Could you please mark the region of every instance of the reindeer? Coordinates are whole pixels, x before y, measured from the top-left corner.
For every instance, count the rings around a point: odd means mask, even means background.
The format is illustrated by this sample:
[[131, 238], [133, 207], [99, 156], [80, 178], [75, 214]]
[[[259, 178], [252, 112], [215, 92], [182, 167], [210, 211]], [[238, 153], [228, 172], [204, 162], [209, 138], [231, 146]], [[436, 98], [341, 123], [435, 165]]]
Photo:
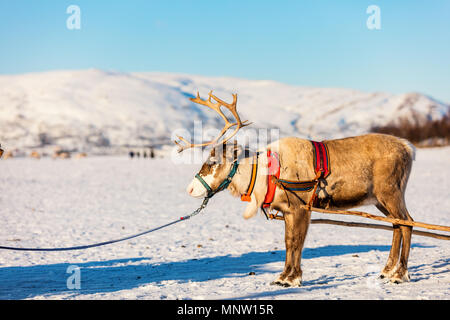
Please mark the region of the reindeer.
[[[406, 140], [383, 134], [367, 134], [343, 139], [322, 141], [328, 147], [331, 173], [320, 185], [317, 193], [315, 207], [330, 209], [347, 209], [367, 204], [375, 205], [385, 216], [412, 221], [405, 204], [405, 191], [415, 154], [415, 148]], [[192, 101], [215, 110], [225, 120], [225, 125], [218, 137], [209, 142], [194, 144], [181, 137], [175, 142], [179, 147], [179, 152], [191, 148], [213, 145], [208, 158], [187, 188], [188, 194], [195, 198], [209, 197], [226, 188], [234, 196], [239, 197], [247, 193], [256, 160], [257, 167], [253, 190], [249, 196], [249, 202], [242, 216], [247, 219], [253, 217], [262, 206], [268, 186], [268, 157], [266, 151], [270, 150], [278, 154], [280, 166], [280, 179], [305, 180], [312, 180], [316, 179], [313, 164], [313, 149], [311, 141], [294, 137], [286, 137], [268, 145], [257, 153], [238, 145], [236, 141], [232, 144], [227, 143], [241, 128], [250, 124], [241, 121], [236, 109], [237, 95], [233, 93], [233, 102], [229, 104], [219, 99], [210, 92], [208, 100], [202, 100], [198, 94]], [[285, 235], [286, 257], [284, 270], [271, 284], [285, 286], [301, 286], [302, 277], [301, 260], [302, 251], [310, 222], [311, 212], [303, 206], [312, 199], [313, 191], [292, 194], [280, 188], [276, 188], [273, 200], [268, 209], [282, 212], [285, 223]], [[407, 266], [410, 251], [412, 227], [399, 225], [394, 225], [392, 244], [387, 262], [381, 273], [381, 278], [386, 278], [395, 283], [410, 281]], [[221, 106], [229, 109], [237, 122], [230, 122], [221, 110]], [[234, 132], [219, 142], [228, 130], [235, 126]]]
[[[14, 155], [12, 151], [10, 149], [8, 152], [7, 150], [4, 154], [3, 159], [5, 160], [10, 158], [14, 158]], [[3, 152], [2, 153], [3, 155]]]
[[33, 150], [30, 154], [30, 156], [31, 158], [40, 159], [41, 157], [39, 153], [37, 151]]
[[83, 152], [76, 154], [75, 159], [80, 159], [85, 158], [87, 157], [87, 153]]
[[70, 152], [58, 149], [56, 150], [55, 150], [52, 156], [52, 159], [58, 159], [56, 158], [64, 159], [68, 159], [72, 156], [70, 156]]

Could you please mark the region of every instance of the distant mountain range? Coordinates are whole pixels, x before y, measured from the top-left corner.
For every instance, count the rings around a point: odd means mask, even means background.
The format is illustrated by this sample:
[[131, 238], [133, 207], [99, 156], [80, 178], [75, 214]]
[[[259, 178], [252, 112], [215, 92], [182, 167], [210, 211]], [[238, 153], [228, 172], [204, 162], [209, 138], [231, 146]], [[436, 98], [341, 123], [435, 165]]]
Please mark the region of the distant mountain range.
[[206, 98], [209, 90], [214, 89], [214, 94], [226, 101], [232, 101], [231, 93], [238, 93], [238, 109], [243, 119], [249, 119], [255, 128], [279, 128], [282, 136], [293, 135], [316, 140], [356, 135], [368, 132], [374, 127], [397, 123], [402, 118], [413, 122], [422, 123], [440, 119], [449, 112], [450, 106], [420, 93], [393, 94], [384, 92], [363, 92], [351, 89], [306, 87], [289, 85], [273, 81], [261, 81], [222, 77], [208, 77], [193, 75], [152, 72], [134, 73], [110, 72], [93, 69], [78, 71], [58, 71], [0, 76], [0, 142], [5, 148], [14, 149], [47, 148], [57, 146], [70, 150], [87, 151], [105, 149], [117, 149], [130, 147], [172, 145], [171, 138], [175, 129], [185, 128], [192, 132], [195, 120], [201, 120], [204, 128], [211, 127], [221, 128], [221, 120], [216, 113], [207, 108], [190, 102], [188, 98], [194, 96], [198, 90], [202, 98]]

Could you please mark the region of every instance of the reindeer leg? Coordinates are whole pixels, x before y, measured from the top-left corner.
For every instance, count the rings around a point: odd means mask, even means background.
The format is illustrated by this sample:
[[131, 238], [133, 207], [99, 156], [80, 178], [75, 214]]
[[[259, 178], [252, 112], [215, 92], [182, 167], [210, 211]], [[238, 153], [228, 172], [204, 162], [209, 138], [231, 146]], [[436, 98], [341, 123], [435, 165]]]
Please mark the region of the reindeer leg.
[[276, 284], [288, 287], [295, 286], [301, 286], [302, 277], [301, 262], [301, 255], [310, 221], [310, 211], [301, 209], [285, 215], [285, 231], [286, 253], [286, 261], [284, 270], [273, 284]]
[[[394, 226], [394, 233], [390, 256], [386, 265], [382, 272], [382, 277], [386, 277], [390, 278], [390, 281], [394, 283], [399, 283], [409, 281], [409, 276], [407, 266], [411, 242], [412, 227], [406, 226]], [[403, 196], [394, 194], [394, 195], [382, 204], [377, 206], [384, 214], [386, 210], [392, 217], [412, 221], [412, 219], [407, 212]], [[401, 257], [400, 254], [400, 242], [402, 244]], [[380, 209], [381, 206], [384, 210]]]
[[289, 274], [290, 274], [293, 267], [293, 252], [294, 232], [294, 228], [293, 213], [284, 213], [285, 231], [285, 243], [286, 251], [285, 266], [283, 272], [279, 275], [277, 279], [270, 283], [272, 285], [290, 286], [285, 281]]
[[[390, 278], [395, 271], [396, 266], [399, 258], [400, 250], [400, 246], [402, 238], [402, 234], [398, 225], [394, 225], [393, 235], [391, 247], [388, 259], [386, 264], [381, 273], [380, 278]], [[376, 206], [381, 212], [387, 216], [391, 216], [388, 210], [384, 208], [381, 204], [377, 204]]]
[[[411, 243], [412, 227], [408, 226], [399, 226], [402, 234], [402, 249], [400, 258], [398, 266], [395, 272], [391, 278], [391, 282], [396, 283], [400, 283], [409, 281], [410, 279], [407, 267], [410, 249]], [[399, 205], [400, 209], [403, 214], [403, 219], [410, 221], [413, 221], [409, 214], [403, 201]]]
[[408, 260], [409, 256], [411, 241], [412, 227], [406, 226], [402, 226], [400, 227], [402, 234], [402, 240], [403, 238], [402, 244], [401, 257], [400, 255], [399, 263], [395, 271], [390, 278], [390, 282], [398, 284], [404, 282], [409, 282], [410, 278], [407, 267]]
[[293, 253], [293, 267], [291, 270], [291, 272], [285, 281], [289, 286], [301, 286], [302, 282], [301, 258], [302, 252], [308, 229], [310, 222], [311, 211], [301, 209], [296, 211], [294, 215], [294, 230]]
[[400, 251], [400, 246], [402, 238], [402, 234], [399, 226], [395, 225], [394, 226], [393, 235], [390, 253], [386, 264], [381, 273], [380, 277], [383, 278], [391, 278], [396, 268], [399, 257]]

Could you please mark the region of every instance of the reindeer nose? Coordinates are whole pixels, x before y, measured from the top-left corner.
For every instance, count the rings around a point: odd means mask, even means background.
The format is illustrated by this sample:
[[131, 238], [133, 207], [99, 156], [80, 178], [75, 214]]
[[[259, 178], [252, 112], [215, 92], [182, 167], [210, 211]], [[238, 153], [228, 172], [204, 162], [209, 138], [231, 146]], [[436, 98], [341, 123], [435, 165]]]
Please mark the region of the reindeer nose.
[[189, 195], [191, 195], [194, 189], [194, 187], [190, 185], [187, 187], [187, 191]]

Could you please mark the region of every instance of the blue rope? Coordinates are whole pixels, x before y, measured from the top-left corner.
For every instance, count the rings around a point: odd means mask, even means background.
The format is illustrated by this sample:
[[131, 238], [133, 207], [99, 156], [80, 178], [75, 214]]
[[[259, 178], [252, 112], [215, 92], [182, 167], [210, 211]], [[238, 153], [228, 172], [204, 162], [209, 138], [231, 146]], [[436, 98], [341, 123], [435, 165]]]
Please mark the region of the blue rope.
[[110, 244], [124, 241], [144, 235], [164, 228], [177, 223], [183, 221], [187, 220], [198, 214], [202, 210], [205, 208], [210, 198], [206, 197], [203, 201], [202, 205], [190, 214], [182, 217], [176, 220], [163, 225], [137, 234], [114, 240], [107, 241], [88, 245], [54, 248], [26, 248], [16, 247], [0, 246], [0, 249], [8, 250], [25, 251], [62, 251], [79, 250], [102, 246]]

